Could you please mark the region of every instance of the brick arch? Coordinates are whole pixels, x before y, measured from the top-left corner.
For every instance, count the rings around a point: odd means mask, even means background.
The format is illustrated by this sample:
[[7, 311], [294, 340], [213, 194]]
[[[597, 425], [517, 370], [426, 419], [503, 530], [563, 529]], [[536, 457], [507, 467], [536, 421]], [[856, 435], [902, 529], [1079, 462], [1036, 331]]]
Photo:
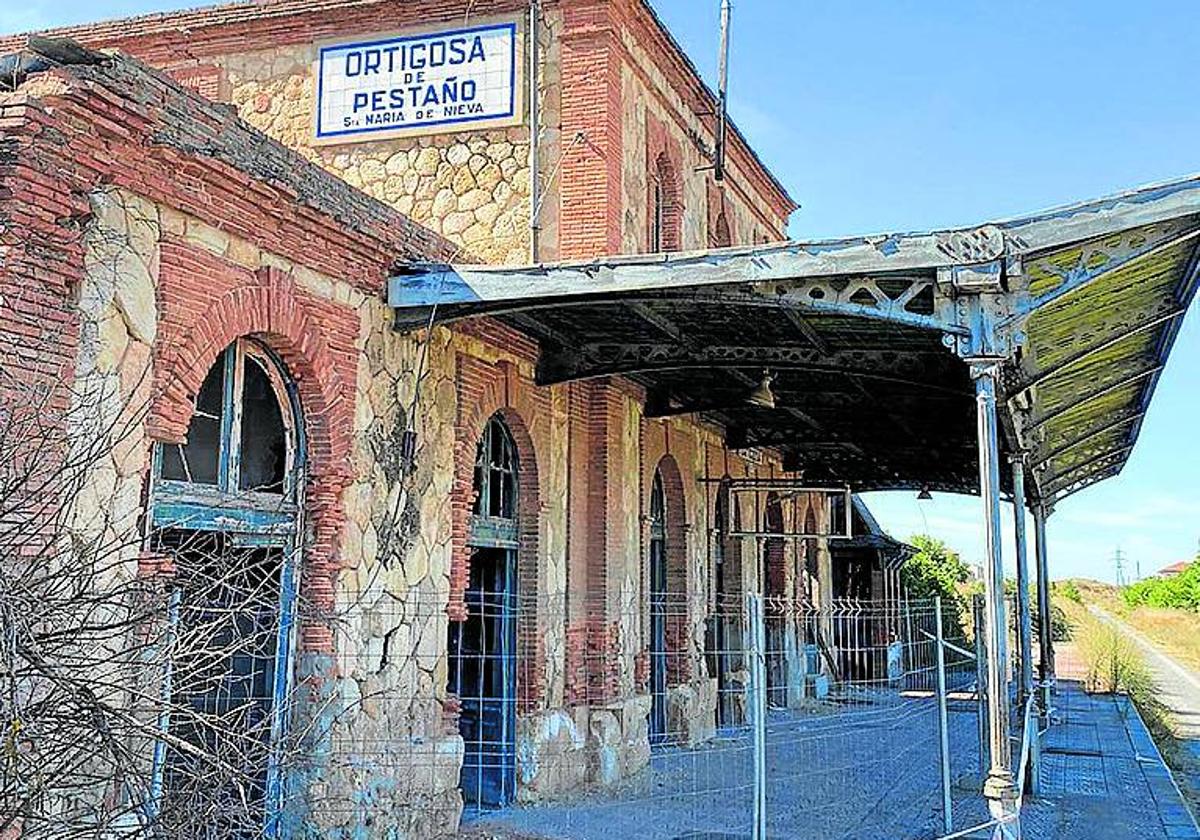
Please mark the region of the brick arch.
[[339, 496], [352, 477], [350, 462], [354, 407], [327, 347], [327, 342], [285, 274], [277, 269], [263, 269], [256, 273], [257, 285], [239, 285], [213, 301], [204, 313], [195, 319], [175, 349], [155, 363], [155, 392], [146, 426], [152, 439], [162, 443], [185, 443], [200, 385], [222, 351], [239, 338], [253, 336], [277, 352], [297, 388], [307, 446], [305, 511], [313, 526], [313, 538], [306, 546], [302, 590], [315, 611], [315, 617], [302, 628], [301, 644], [308, 650], [332, 650], [332, 632], [318, 616], [334, 606], [334, 583], [337, 567], [337, 540], [345, 520]]
[[494, 416], [500, 416], [512, 436], [517, 451], [518, 479], [517, 518], [518, 522], [517, 577], [521, 609], [518, 621], [518, 712], [533, 709], [545, 695], [545, 668], [539, 629], [538, 610], [541, 573], [540, 538], [542, 503], [539, 462], [533, 435], [526, 418], [538, 416], [539, 408], [528, 394], [530, 389], [516, 386], [513, 380], [517, 372], [510, 363], [502, 362], [471, 373], [484, 375], [482, 388], [473, 391], [469, 399], [464, 399], [464, 387], [460, 382], [460, 406], [455, 445], [455, 476], [453, 489], [450, 590], [447, 612], [451, 621], [463, 621], [467, 616], [465, 594], [469, 579], [471, 550], [468, 543], [470, 513], [474, 503], [474, 465], [477, 446], [487, 423]]

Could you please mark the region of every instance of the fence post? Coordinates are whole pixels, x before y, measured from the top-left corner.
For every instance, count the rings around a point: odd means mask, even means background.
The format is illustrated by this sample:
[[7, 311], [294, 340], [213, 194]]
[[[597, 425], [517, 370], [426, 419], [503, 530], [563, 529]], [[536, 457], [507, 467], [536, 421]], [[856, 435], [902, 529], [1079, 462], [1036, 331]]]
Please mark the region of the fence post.
[[953, 832], [951, 786], [951, 774], [948, 723], [947, 692], [941, 597], [935, 595], [936, 683], [938, 707], [938, 723], [940, 743], [942, 798], [943, 808], [943, 825], [945, 833], [949, 834]]
[[903, 663], [903, 679], [902, 686], [905, 690], [914, 688], [913, 675], [918, 671], [915, 660], [915, 649], [910, 604], [906, 593], [905, 595], [903, 609], [904, 626]]
[[767, 815], [766, 810], [766, 713], [765, 632], [762, 596], [750, 593], [746, 597], [746, 603], [750, 644], [748, 652], [753, 734], [754, 798], [752, 840], [766, 840]]

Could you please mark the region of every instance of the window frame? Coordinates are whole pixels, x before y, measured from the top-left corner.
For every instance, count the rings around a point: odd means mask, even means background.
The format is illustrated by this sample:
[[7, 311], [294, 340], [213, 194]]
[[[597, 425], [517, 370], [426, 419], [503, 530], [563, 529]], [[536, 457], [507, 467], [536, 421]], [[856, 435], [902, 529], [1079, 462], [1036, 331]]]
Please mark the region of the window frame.
[[[487, 422], [477, 444], [473, 472], [473, 501], [470, 515], [468, 544], [477, 547], [517, 548], [519, 544], [520, 460], [515, 438], [501, 415], [495, 414]], [[491, 511], [489, 503], [492, 493], [492, 482], [498, 480], [511, 482], [511, 493], [506, 495], [503, 483], [500, 488], [499, 506], [501, 513]], [[499, 435], [501, 451], [507, 454], [507, 463], [493, 464], [491, 455]], [[512, 516], [503, 515], [506, 499]]]
[[[222, 410], [218, 446], [217, 485], [212, 485], [162, 477], [164, 447], [183, 445], [159, 443], [154, 446], [152, 524], [155, 529], [176, 528], [244, 533], [257, 544], [287, 546], [295, 532], [304, 465], [298, 397], [294, 384], [285, 374], [282, 363], [270, 349], [254, 338], [239, 338], [224, 350], [214, 365], [222, 365]], [[280, 493], [240, 489], [242, 443], [241, 436], [245, 366], [256, 363], [265, 373], [277, 400], [284, 429], [285, 446], [283, 484]]]
[[[221, 429], [218, 444], [218, 482], [216, 486], [162, 478], [163, 446], [179, 444], [156, 443], [153, 448], [149, 499], [150, 531], [207, 531], [227, 534], [233, 546], [281, 549], [277, 632], [272, 685], [271, 731], [263, 808], [265, 837], [279, 837], [285, 790], [277, 749], [288, 727], [287, 710], [281, 700], [290, 693], [295, 678], [292, 671], [299, 636], [294, 630], [303, 535], [303, 498], [306, 469], [306, 438], [298, 389], [279, 356], [262, 342], [250, 336], [239, 338], [222, 351], [214, 365], [223, 365]], [[241, 419], [245, 364], [256, 363], [266, 374], [278, 402], [285, 438], [285, 458], [282, 493], [240, 490]], [[167, 741], [160, 739], [154, 743], [150, 797], [152, 811], [158, 811], [164, 794]], [[176, 585], [171, 592], [167, 618], [173, 635], [180, 619], [181, 591]], [[169, 662], [164, 674], [164, 690], [170, 691], [173, 667]], [[171, 727], [170, 714], [165, 712], [157, 724], [164, 733]]]

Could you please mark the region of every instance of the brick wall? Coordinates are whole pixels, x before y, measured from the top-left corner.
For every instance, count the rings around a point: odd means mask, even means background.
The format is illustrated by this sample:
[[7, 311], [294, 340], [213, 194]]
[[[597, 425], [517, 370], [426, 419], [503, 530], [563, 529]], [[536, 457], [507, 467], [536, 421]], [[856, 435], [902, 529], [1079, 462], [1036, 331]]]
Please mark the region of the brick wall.
[[[311, 449], [308, 503], [314, 526], [313, 564], [306, 567], [306, 586], [318, 606], [332, 604], [338, 537], [342, 524], [339, 494], [351, 475], [349, 440], [358, 358], [359, 313], [347, 303], [321, 299], [298, 286], [291, 275], [299, 263], [376, 294], [397, 255], [441, 257], [450, 246], [253, 134], [228, 112], [129, 62], [109, 60], [63, 67], [33, 77], [12, 93], [0, 94], [0, 123], [5, 131], [0, 166], [0, 228], [3, 239], [0, 286], [12, 315], [1, 328], [6, 373], [19, 383], [70, 384], [78, 359], [78, 311], [73, 296], [87, 270], [81, 233], [90, 225], [89, 195], [115, 184], [166, 209], [154, 290], [159, 328], [153, 347], [154, 388], [147, 427], [157, 441], [183, 441], [198, 385], [221, 350], [240, 335], [259, 334], [278, 350], [299, 384]], [[247, 268], [247, 247], [261, 263], [261, 253], [284, 254], [296, 262], [287, 271], [264, 265]], [[21, 391], [8, 383], [0, 398], [8, 407], [21, 403]], [[331, 645], [327, 629], [307, 628], [314, 644]], [[66, 388], [60, 388], [48, 416], [65, 410]]]
[[[677, 148], [669, 157], [679, 187], [668, 206], [670, 249], [781, 239], [792, 203], [735, 128], [729, 134], [727, 179], [718, 185], [708, 170], [715, 136], [714, 100], [687, 58], [643, 0], [560, 0], [543, 5], [539, 99], [542, 115], [540, 178], [545, 194], [541, 215], [541, 259], [579, 259], [646, 250], [648, 180], [654, 173], [658, 153], [649, 154], [642, 127], [652, 119]], [[523, 263], [529, 260], [529, 139], [527, 126], [359, 143], [315, 145], [312, 136], [315, 44], [326, 40], [506, 17], [520, 19], [529, 6], [521, 0], [415, 0], [403, 4], [331, 0], [309, 5], [290, 0], [259, 7], [218, 7], [61, 30], [91, 46], [117, 47], [166, 70], [202, 94], [231, 102], [246, 121], [352, 184], [493, 263]], [[0, 53], [18, 46], [18, 39], [0, 39]], [[728, 237], [716, 230], [723, 211]]]

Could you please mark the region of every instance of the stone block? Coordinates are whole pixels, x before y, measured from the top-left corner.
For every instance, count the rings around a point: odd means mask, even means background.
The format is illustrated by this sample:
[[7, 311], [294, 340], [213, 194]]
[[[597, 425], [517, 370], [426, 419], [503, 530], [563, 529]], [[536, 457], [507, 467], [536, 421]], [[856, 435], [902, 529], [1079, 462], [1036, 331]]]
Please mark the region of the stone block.
[[188, 218], [186, 226], [186, 236], [188, 240], [218, 255], [223, 255], [228, 247], [229, 237], [225, 232], [192, 218]]
[[715, 679], [701, 678], [669, 689], [667, 699], [668, 721], [668, 731], [675, 733], [683, 746], [693, 747], [715, 737], [715, 718], [717, 698], [717, 684]]
[[149, 255], [142, 256], [130, 249], [123, 252], [114, 267], [114, 301], [131, 335], [143, 343], [152, 344], [157, 334], [157, 305], [155, 295], [155, 278], [151, 275], [150, 266], [157, 263], [156, 258], [151, 260]]
[[450, 236], [461, 233], [475, 223], [474, 213], [464, 212], [454, 211], [443, 218], [442, 231], [445, 235]]
[[438, 149], [431, 147], [426, 147], [419, 150], [413, 168], [419, 176], [433, 176], [437, 174], [439, 166], [441, 162], [441, 155]]
[[492, 194], [487, 190], [475, 188], [460, 194], [457, 203], [458, 210], [469, 211], [476, 210], [492, 201]]
[[518, 720], [517, 743], [517, 763], [518, 795], [519, 801], [530, 802], [552, 798], [577, 791], [587, 778], [586, 740], [573, 719], [565, 710], [556, 709], [523, 716]]
[[451, 188], [456, 195], [462, 196], [476, 187], [476, 179], [469, 169], [465, 167], [459, 167], [454, 172], [451, 182]]
[[459, 200], [454, 190], [448, 187], [438, 191], [434, 197], [430, 215], [438, 219], [442, 219], [457, 208]]

